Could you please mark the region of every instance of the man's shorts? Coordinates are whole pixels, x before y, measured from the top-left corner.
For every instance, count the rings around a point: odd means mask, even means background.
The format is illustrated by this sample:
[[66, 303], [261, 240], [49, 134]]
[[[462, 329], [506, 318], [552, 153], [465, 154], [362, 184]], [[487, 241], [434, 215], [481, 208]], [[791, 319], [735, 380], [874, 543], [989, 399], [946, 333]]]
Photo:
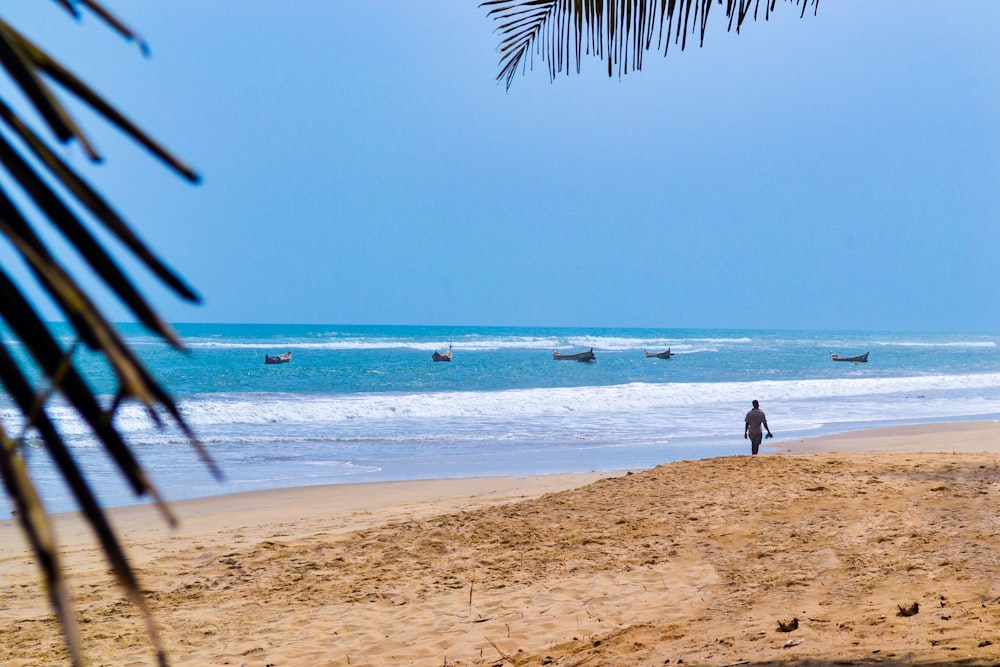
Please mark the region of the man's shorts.
[[759, 433], [755, 435], [750, 435], [750, 439], [752, 447], [752, 453], [757, 455], [758, 450], [763, 438], [763, 433]]

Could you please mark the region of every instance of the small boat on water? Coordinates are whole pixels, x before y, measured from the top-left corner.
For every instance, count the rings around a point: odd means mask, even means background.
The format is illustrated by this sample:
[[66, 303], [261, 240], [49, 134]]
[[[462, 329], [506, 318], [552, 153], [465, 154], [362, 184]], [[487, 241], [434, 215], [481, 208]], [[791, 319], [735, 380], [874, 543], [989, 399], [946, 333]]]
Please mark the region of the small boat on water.
[[656, 353], [651, 353], [645, 350], [644, 351], [646, 358], [653, 358], [668, 359], [673, 356], [674, 353], [672, 353], [670, 348], [666, 349], [668, 350], [662, 352]]
[[593, 347], [589, 351], [572, 354], [562, 354], [554, 350], [553, 351], [553, 356], [554, 360], [570, 360], [582, 362], [589, 362], [595, 360], [596, 356], [593, 351]]
[[450, 362], [452, 358], [451, 344], [446, 352], [442, 354], [436, 351], [435, 350], [432, 356], [433, 361], [438, 362]]
[[266, 365], [281, 364], [290, 362], [292, 357], [292, 352], [290, 351], [284, 354], [274, 356], [265, 354], [265, 358], [264, 362]]
[[861, 355], [850, 357], [842, 357], [836, 354], [835, 353], [831, 355], [832, 360], [837, 361], [851, 362], [858, 363], [865, 363], [868, 361], [869, 351]]

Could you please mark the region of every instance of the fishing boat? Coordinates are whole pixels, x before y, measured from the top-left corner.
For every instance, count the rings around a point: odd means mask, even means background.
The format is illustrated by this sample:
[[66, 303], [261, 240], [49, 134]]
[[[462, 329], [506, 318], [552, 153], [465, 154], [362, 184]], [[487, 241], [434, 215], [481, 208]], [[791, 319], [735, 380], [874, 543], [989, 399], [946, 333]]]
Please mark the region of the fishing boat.
[[865, 363], [868, 361], [869, 351], [861, 355], [850, 357], [842, 357], [836, 354], [831, 354], [832, 360], [837, 361], [860, 363]]
[[442, 354], [436, 351], [435, 350], [432, 356], [433, 361], [438, 362], [450, 362], [452, 359], [452, 355], [451, 346], [449, 345], [448, 351]]
[[591, 347], [589, 351], [572, 354], [562, 354], [554, 350], [553, 351], [553, 358], [556, 360], [570, 360], [582, 362], [589, 362], [595, 360], [596, 356]]
[[645, 350], [644, 351], [646, 358], [653, 358], [668, 359], [673, 356], [674, 353], [672, 353], [670, 348], [666, 349], [668, 350], [662, 352], [656, 353], [651, 353]]
[[274, 356], [265, 354], [265, 358], [264, 363], [267, 365], [289, 363], [292, 357], [292, 352], [290, 351], [284, 354]]

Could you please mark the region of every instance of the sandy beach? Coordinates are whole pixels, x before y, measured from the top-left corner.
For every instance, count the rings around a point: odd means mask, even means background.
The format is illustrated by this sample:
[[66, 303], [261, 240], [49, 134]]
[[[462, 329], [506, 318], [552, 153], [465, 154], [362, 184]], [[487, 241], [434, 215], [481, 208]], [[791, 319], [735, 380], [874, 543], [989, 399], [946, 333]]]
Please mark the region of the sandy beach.
[[[890, 428], [815, 439], [777, 442], [767, 454], [680, 462], [628, 473], [473, 479], [315, 487], [232, 495], [172, 504], [181, 526], [172, 531], [148, 505], [115, 509], [112, 513], [154, 613], [172, 665], [424, 665], [437, 667], [480, 665], [689, 665], [998, 664], [1000, 658], [1000, 423], [978, 422]], [[89, 658], [93, 665], [155, 665], [140, 617], [119, 592], [88, 531], [73, 514], [58, 516], [57, 527]], [[0, 665], [17, 667], [67, 664], [62, 642], [17, 525], [0, 521]]]

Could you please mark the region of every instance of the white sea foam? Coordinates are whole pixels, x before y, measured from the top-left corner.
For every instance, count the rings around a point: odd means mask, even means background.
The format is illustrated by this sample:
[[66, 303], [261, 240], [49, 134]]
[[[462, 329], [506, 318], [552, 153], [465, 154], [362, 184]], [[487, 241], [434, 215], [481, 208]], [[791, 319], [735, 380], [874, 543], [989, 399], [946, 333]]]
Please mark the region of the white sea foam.
[[524, 337], [471, 337], [462, 335], [453, 340], [443, 336], [440, 340], [410, 340], [403, 338], [378, 338], [366, 337], [305, 340], [300, 338], [264, 341], [187, 339], [186, 346], [195, 350], [245, 349], [259, 351], [312, 349], [317, 350], [380, 350], [409, 349], [425, 351], [441, 350], [451, 345], [455, 350], [476, 351], [517, 350], [541, 350], [583, 348], [593, 348], [606, 351], [629, 351], [647, 348], [663, 348], [670, 347], [679, 351], [705, 351], [719, 345], [741, 345], [752, 341], [746, 337], [723, 338], [687, 338], [653, 337], [645, 338], [606, 336]]
[[[837, 422], [870, 423], [894, 419], [942, 419], [1000, 412], [1000, 374], [938, 375], [891, 378], [856, 378], [710, 383], [635, 383], [620, 385], [492, 391], [301, 395], [257, 393], [204, 394], [181, 401], [181, 412], [195, 430], [223, 440], [270, 435], [278, 429], [285, 440], [329, 434], [339, 438], [355, 431], [367, 438], [417, 437], [426, 433], [480, 432], [486, 438], [543, 436], [552, 430], [564, 433], [601, 431], [608, 439], [625, 435], [667, 433], [675, 437], [695, 437], [727, 432], [751, 398], [759, 398], [782, 424], [783, 430], [809, 429]], [[127, 403], [116, 416], [116, 424], [123, 432], [146, 439], [178, 438], [171, 428], [161, 434], [140, 406]], [[66, 406], [56, 403], [48, 410], [64, 436], [83, 442], [90, 429]], [[11, 406], [0, 410], [0, 418], [15, 427], [19, 416]]]
[[959, 341], [937, 342], [909, 341], [880, 341], [873, 344], [876, 346], [894, 346], [905, 347], [928, 348], [997, 348], [996, 341], [989, 341]]
[[[760, 398], [786, 429], [808, 429], [835, 422], [876, 422], [888, 419], [931, 419], [1000, 412], [1000, 374], [884, 378], [708, 383], [629, 384], [603, 387], [543, 388], [489, 392], [478, 391], [389, 394], [313, 395], [261, 394], [204, 394], [181, 402], [182, 415], [197, 430], [237, 441], [260, 428], [260, 435], [269, 435], [271, 430], [281, 430], [286, 440], [334, 431], [342, 437], [345, 430], [358, 430], [375, 438], [415, 437], [424, 432], [479, 430], [488, 438], [516, 432], [527, 438], [533, 433], [603, 430], [607, 437], [648, 432], [669, 432], [675, 436], [707, 436], [729, 430], [751, 398]], [[145, 410], [136, 405], [125, 405], [116, 418], [116, 425], [126, 433], [160, 439]], [[49, 410], [65, 436], [76, 439], [90, 431], [67, 407], [56, 405]], [[7, 422], [17, 418], [9, 407], [1, 414]]]

